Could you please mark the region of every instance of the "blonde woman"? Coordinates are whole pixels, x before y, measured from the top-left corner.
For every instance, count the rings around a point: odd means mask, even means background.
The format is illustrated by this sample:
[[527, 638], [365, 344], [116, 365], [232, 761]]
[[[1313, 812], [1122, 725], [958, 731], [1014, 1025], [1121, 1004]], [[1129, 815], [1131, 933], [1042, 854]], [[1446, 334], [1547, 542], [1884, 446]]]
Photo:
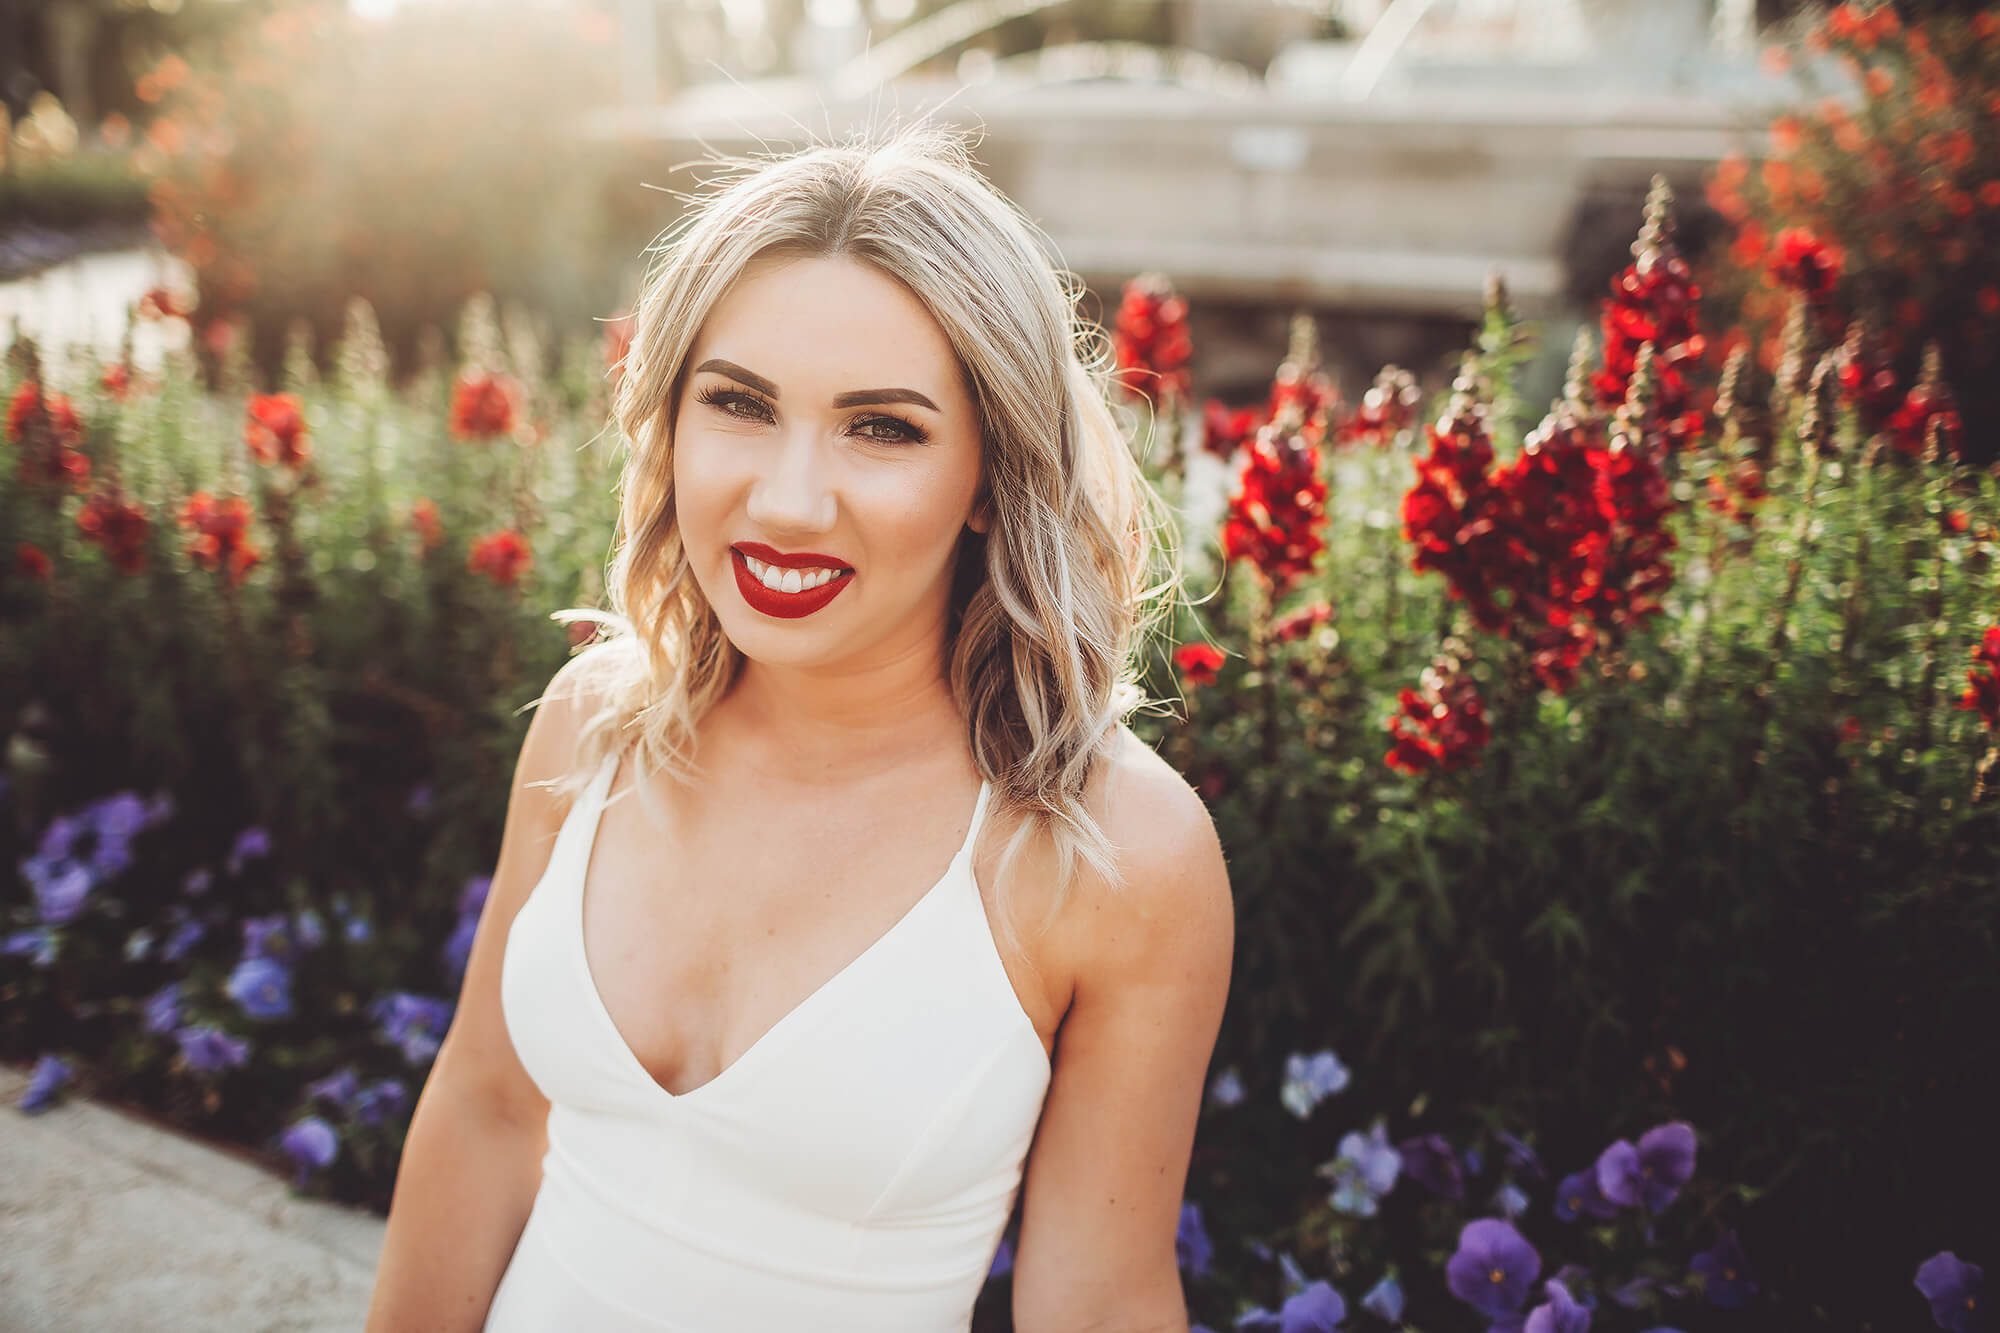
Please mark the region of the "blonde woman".
[[415, 1111], [393, 1198], [370, 1330], [964, 1331], [1018, 1198], [1022, 1217], [1011, 1278], [1014, 1325], [1023, 1331], [1188, 1329], [1174, 1241], [1198, 1109], [1230, 977], [1234, 916], [1224, 858], [1203, 803], [1123, 720], [1143, 699], [1130, 661], [1174, 584], [1162, 505], [1140, 472], [1103, 392], [1109, 364], [1031, 226], [977, 174], [959, 136], [926, 126], [733, 165], [655, 249], [614, 411], [628, 448], [607, 613], [571, 609], [610, 633], [558, 671], [529, 726], [458, 1010]]

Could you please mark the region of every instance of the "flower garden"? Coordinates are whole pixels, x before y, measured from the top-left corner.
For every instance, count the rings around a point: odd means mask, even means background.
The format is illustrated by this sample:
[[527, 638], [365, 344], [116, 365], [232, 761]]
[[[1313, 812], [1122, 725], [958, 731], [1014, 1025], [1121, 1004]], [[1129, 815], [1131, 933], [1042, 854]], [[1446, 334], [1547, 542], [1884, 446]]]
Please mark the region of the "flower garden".
[[[2000, 424], [1989, 407], [2000, 335], [2000, 20], [1979, 13], [1906, 28], [1890, 9], [1839, 6], [1800, 31], [1800, 47], [1851, 63], [1861, 95], [1779, 119], [1765, 161], [1725, 160], [1707, 192], [1730, 234], [1693, 256], [1660, 181], [1553, 406], [1518, 397], [1539, 337], [1497, 283], [1455, 363], [1336, 384], [1303, 317], [1256, 403], [1196, 400], [1187, 305], [1164, 274], [1129, 283], [1111, 329], [1138, 456], [1170, 500], [1184, 495], [1197, 455], [1232, 478], [1222, 522], [1184, 535], [1195, 604], [1146, 658], [1149, 688], [1179, 705], [1132, 722], [1205, 796], [1229, 854], [1238, 909], [1236, 974], [1186, 1185], [1177, 1251], [1197, 1328], [1530, 1331], [1987, 1328], [1980, 1265], [2000, 1259], [1987, 1035], [2000, 1008]], [[296, 325], [271, 376], [218, 293], [151, 292], [134, 319], [189, 322], [196, 336], [155, 375], [120, 358], [69, 376], [25, 340], [6, 350], [0, 568], [0, 851], [17, 871], [0, 902], [0, 1057], [37, 1064], [22, 1113], [84, 1091], [265, 1152], [302, 1191], [386, 1209], [404, 1126], [455, 1004], [529, 701], [592, 627], [548, 614], [601, 596], [619, 447], [605, 427], [627, 327], [564, 334], [517, 306], [476, 297], [400, 378], [366, 300], [324, 349]], [[1008, 1229], [975, 1326], [1007, 1327]]]

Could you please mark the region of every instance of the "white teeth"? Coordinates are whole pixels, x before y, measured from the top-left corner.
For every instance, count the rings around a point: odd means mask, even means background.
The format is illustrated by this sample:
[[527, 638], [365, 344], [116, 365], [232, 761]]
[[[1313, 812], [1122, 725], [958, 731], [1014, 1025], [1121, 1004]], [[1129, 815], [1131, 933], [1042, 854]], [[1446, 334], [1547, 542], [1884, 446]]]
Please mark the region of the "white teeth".
[[744, 559], [753, 576], [771, 590], [794, 593], [821, 586], [838, 576], [841, 571], [834, 569], [801, 570], [797, 569], [781, 569], [745, 555]]

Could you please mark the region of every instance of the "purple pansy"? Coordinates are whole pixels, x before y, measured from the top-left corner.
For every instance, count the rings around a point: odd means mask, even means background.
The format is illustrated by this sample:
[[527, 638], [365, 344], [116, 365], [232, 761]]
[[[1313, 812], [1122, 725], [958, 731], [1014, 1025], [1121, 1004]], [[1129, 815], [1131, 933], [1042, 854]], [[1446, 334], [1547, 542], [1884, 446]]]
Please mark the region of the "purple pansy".
[[246, 863], [251, 860], [268, 856], [271, 850], [271, 842], [268, 832], [260, 826], [253, 825], [246, 828], [238, 834], [225, 861], [225, 867], [231, 875], [239, 874]]
[[349, 1064], [334, 1073], [308, 1083], [304, 1089], [308, 1098], [327, 1101], [344, 1112], [348, 1112], [360, 1093], [360, 1080], [354, 1067]]
[[1530, 1201], [1525, 1193], [1512, 1183], [1503, 1183], [1492, 1196], [1491, 1205], [1510, 1221], [1518, 1218], [1527, 1210]]
[[1968, 1333], [1985, 1325], [1984, 1313], [1979, 1304], [1983, 1285], [1983, 1270], [1977, 1265], [1960, 1260], [1953, 1251], [1942, 1251], [1925, 1260], [1916, 1273], [1915, 1286], [1930, 1303], [1932, 1317], [1939, 1327], [1953, 1333]]
[[1401, 1322], [1405, 1307], [1405, 1296], [1396, 1277], [1392, 1275], [1385, 1275], [1362, 1299], [1363, 1308], [1385, 1320], [1392, 1322]]
[[1692, 1256], [1689, 1272], [1703, 1278], [1707, 1302], [1720, 1308], [1737, 1309], [1747, 1305], [1758, 1289], [1758, 1285], [1748, 1276], [1746, 1259], [1734, 1231], [1724, 1231], [1710, 1249]]
[[1389, 1144], [1383, 1122], [1377, 1119], [1366, 1136], [1352, 1130], [1341, 1138], [1337, 1158], [1317, 1169], [1319, 1174], [1333, 1178], [1337, 1184], [1330, 1201], [1335, 1210], [1354, 1217], [1373, 1217], [1378, 1210], [1377, 1201], [1392, 1189], [1401, 1171], [1402, 1159], [1398, 1150]]
[[1454, 1201], [1464, 1199], [1464, 1187], [1460, 1163], [1444, 1136], [1436, 1132], [1407, 1139], [1398, 1145], [1404, 1168], [1410, 1176], [1435, 1194]]
[[249, 957], [240, 962], [231, 974], [225, 988], [246, 1015], [260, 1021], [275, 1021], [291, 1016], [290, 971], [281, 960], [269, 957]]
[[454, 1005], [448, 1000], [402, 992], [391, 992], [374, 1002], [370, 1010], [380, 1026], [378, 1032], [382, 1039], [398, 1047], [411, 1065], [423, 1064], [434, 1056], [451, 1019]]
[[143, 1004], [143, 1025], [146, 1031], [158, 1035], [167, 1035], [181, 1023], [181, 983], [177, 981], [166, 984], [147, 998]]
[[1650, 1128], [1635, 1146], [1622, 1138], [1605, 1149], [1596, 1163], [1598, 1186], [1605, 1198], [1623, 1207], [1643, 1206], [1648, 1213], [1657, 1214], [1670, 1204], [1693, 1173], [1697, 1144], [1692, 1126], [1681, 1120]]
[[1447, 1264], [1447, 1285], [1454, 1296], [1490, 1318], [1517, 1315], [1541, 1269], [1541, 1258], [1533, 1246], [1508, 1221], [1481, 1218], [1467, 1223], [1460, 1233], [1458, 1248]]
[[400, 1114], [410, 1106], [410, 1095], [407, 1086], [400, 1080], [393, 1078], [382, 1078], [368, 1085], [361, 1090], [353, 1105], [353, 1113], [357, 1122], [365, 1126], [380, 1126], [391, 1116]]
[[58, 953], [59, 935], [48, 926], [36, 926], [9, 933], [0, 944], [0, 954], [15, 956], [32, 955], [33, 966], [44, 968], [54, 963]]
[[1178, 1266], [1197, 1276], [1206, 1275], [1212, 1262], [1213, 1248], [1203, 1224], [1198, 1203], [1184, 1201], [1178, 1222], [1175, 1246]]
[[33, 887], [41, 920], [46, 925], [67, 924], [79, 915], [93, 886], [91, 875], [84, 865], [66, 860], [43, 866], [23, 862], [22, 871]]
[[338, 1138], [332, 1126], [320, 1116], [308, 1116], [292, 1124], [282, 1135], [281, 1147], [297, 1166], [293, 1185], [302, 1187], [311, 1171], [329, 1166], [338, 1155]]
[[74, 1070], [67, 1060], [52, 1054], [44, 1054], [39, 1059], [31, 1075], [29, 1083], [18, 1104], [20, 1110], [29, 1114], [38, 1114], [48, 1109], [59, 1100], [59, 1093], [69, 1083]]
[[1547, 1173], [1545, 1167], [1532, 1147], [1519, 1138], [1503, 1130], [1495, 1130], [1494, 1134], [1505, 1150], [1509, 1159], [1514, 1165], [1527, 1172], [1536, 1179], [1545, 1179]]
[[178, 962], [206, 935], [207, 926], [198, 919], [188, 918], [181, 921], [162, 946], [161, 957], [168, 962]]
[[1564, 1177], [1558, 1185], [1553, 1202], [1554, 1211], [1558, 1219], [1566, 1222], [1575, 1220], [1582, 1214], [1602, 1220], [1615, 1218], [1618, 1206], [1604, 1196], [1598, 1185], [1597, 1171], [1593, 1166]]
[[181, 1054], [189, 1068], [199, 1073], [215, 1073], [231, 1067], [239, 1067], [247, 1062], [250, 1046], [247, 1039], [231, 1037], [212, 1025], [202, 1024], [179, 1029], [174, 1035], [180, 1046]]
[[1591, 1313], [1575, 1301], [1562, 1281], [1552, 1278], [1543, 1285], [1547, 1303], [1538, 1306], [1530, 1312], [1525, 1323], [1523, 1333], [1590, 1333]]
[[1345, 1302], [1336, 1290], [1323, 1280], [1312, 1281], [1290, 1296], [1276, 1314], [1262, 1309], [1253, 1309], [1238, 1317], [1233, 1327], [1239, 1333], [1334, 1333], [1346, 1318]]
[[1240, 1104], [1245, 1098], [1246, 1092], [1237, 1069], [1233, 1065], [1220, 1072], [1211, 1083], [1208, 1095], [1210, 1100], [1219, 1105], [1227, 1107]]
[[1344, 1089], [1350, 1081], [1350, 1073], [1331, 1050], [1323, 1049], [1309, 1056], [1296, 1053], [1288, 1054], [1280, 1096], [1282, 1104], [1301, 1120], [1306, 1119], [1321, 1100]]

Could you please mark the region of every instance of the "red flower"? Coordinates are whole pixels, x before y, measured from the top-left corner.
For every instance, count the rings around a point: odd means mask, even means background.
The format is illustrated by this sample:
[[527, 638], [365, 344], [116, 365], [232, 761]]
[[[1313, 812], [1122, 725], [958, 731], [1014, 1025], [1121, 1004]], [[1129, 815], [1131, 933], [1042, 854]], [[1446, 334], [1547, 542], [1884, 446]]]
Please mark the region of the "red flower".
[[128, 396], [132, 381], [128, 367], [123, 362], [115, 362], [105, 368], [100, 377], [100, 386], [115, 399], [122, 400]]
[[1176, 648], [1172, 659], [1187, 686], [1198, 687], [1214, 683], [1226, 656], [1211, 644], [1193, 643]]
[[1973, 652], [1975, 667], [1966, 675], [1970, 686], [1957, 704], [1959, 708], [1978, 712], [1989, 729], [2000, 731], [2000, 625], [1986, 629], [1982, 642]]
[[1420, 675], [1420, 689], [1403, 688], [1398, 694], [1398, 710], [1386, 723], [1394, 742], [1384, 758], [1389, 766], [1411, 774], [1460, 770], [1474, 764], [1491, 738], [1483, 703], [1460, 658], [1442, 654]]
[[[1652, 343], [1656, 384], [1649, 410], [1648, 436], [1657, 434], [1676, 450], [1692, 444], [1704, 431], [1704, 414], [1693, 405], [1692, 377], [1703, 361], [1707, 341], [1695, 322], [1700, 293], [1689, 265], [1673, 239], [1672, 195], [1663, 178], [1657, 178], [1647, 202], [1645, 225], [1634, 248], [1637, 258], [1614, 278], [1602, 311], [1603, 365], [1593, 378], [1597, 406], [1608, 410], [1624, 403], [1641, 344]], [[1785, 163], [1766, 162], [1767, 171]]]
[[252, 512], [247, 500], [240, 496], [231, 496], [218, 501], [206, 491], [196, 491], [186, 502], [179, 517], [180, 525], [196, 530], [187, 547], [188, 554], [203, 568], [210, 571], [226, 570], [232, 587], [239, 586], [252, 568], [261, 560], [261, 553], [246, 540]]
[[1168, 404], [1186, 400], [1192, 381], [1188, 366], [1192, 351], [1187, 320], [1188, 306], [1162, 274], [1143, 274], [1127, 283], [1115, 319], [1113, 340], [1120, 385], [1132, 394], [1152, 393], [1157, 385], [1157, 397]]
[[298, 469], [310, 458], [310, 446], [300, 400], [295, 394], [259, 394], [251, 397], [247, 405], [244, 439], [256, 460], [264, 466], [282, 462], [287, 467]]
[[1843, 260], [1840, 250], [1804, 227], [1786, 227], [1779, 232], [1767, 268], [1775, 280], [1785, 287], [1801, 292], [1813, 303], [1823, 303], [1831, 297], [1841, 272]]
[[1920, 456], [1927, 450], [1932, 431], [1937, 433], [1941, 454], [1956, 455], [1962, 434], [1962, 425], [1952, 393], [1942, 378], [1941, 361], [1937, 346], [1934, 342], [1926, 346], [1922, 371], [1901, 404], [1892, 412], [1884, 426], [1896, 448], [1908, 456]]
[[1390, 364], [1382, 369], [1352, 415], [1338, 430], [1337, 438], [1342, 444], [1361, 443], [1385, 445], [1415, 423], [1421, 403], [1421, 395], [1414, 376], [1409, 372]]
[[426, 553], [442, 543], [444, 536], [436, 505], [430, 498], [420, 498], [411, 505], [410, 520], [418, 535], [421, 548]]
[[500, 586], [513, 588], [532, 565], [532, 556], [525, 539], [513, 529], [503, 529], [478, 538], [472, 545], [468, 555], [468, 568], [473, 572], [483, 574]]
[[1319, 626], [1328, 622], [1332, 618], [1333, 610], [1329, 602], [1322, 600], [1288, 613], [1274, 621], [1271, 627], [1272, 638], [1280, 642], [1293, 642], [1304, 638]]
[[49, 580], [52, 570], [52, 563], [48, 555], [32, 543], [24, 541], [17, 544], [13, 566], [13, 572], [18, 575], [40, 581]]
[[145, 571], [147, 560], [145, 541], [151, 524], [143, 508], [110, 491], [101, 491], [91, 497], [77, 513], [76, 522], [85, 540], [102, 547], [116, 568], [128, 575]]
[[19, 448], [18, 475], [27, 484], [63, 485], [78, 493], [87, 488], [90, 477], [90, 459], [77, 448], [82, 438], [82, 423], [71, 402], [63, 395], [52, 392], [45, 395], [39, 382], [29, 379], [21, 384], [10, 403], [6, 426], [8, 440]]
[[1261, 428], [1246, 450], [1238, 481], [1230, 497], [1221, 537], [1225, 560], [1247, 559], [1257, 567], [1279, 593], [1294, 580], [1311, 572], [1315, 558], [1325, 545], [1317, 529], [1325, 508], [1326, 484], [1320, 474], [1320, 451], [1298, 431], [1288, 431], [1276, 421]]
[[458, 438], [488, 438], [513, 433], [522, 396], [520, 388], [510, 376], [467, 369], [456, 380], [451, 408], [450, 431]]
[[1204, 404], [1204, 431], [1202, 443], [1206, 451], [1225, 460], [1231, 458], [1242, 445], [1252, 438], [1264, 419], [1260, 408], [1256, 406], [1233, 410], [1216, 400], [1210, 399]]

